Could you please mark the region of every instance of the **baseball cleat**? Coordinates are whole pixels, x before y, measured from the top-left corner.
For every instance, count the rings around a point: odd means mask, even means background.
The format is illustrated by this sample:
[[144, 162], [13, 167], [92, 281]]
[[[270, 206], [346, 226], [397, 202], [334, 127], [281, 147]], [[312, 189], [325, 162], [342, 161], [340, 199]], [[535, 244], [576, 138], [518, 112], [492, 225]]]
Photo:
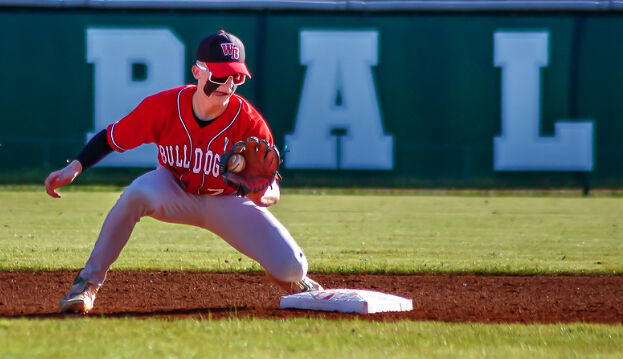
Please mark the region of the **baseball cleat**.
[[289, 294], [296, 294], [304, 292], [317, 291], [321, 291], [325, 289], [318, 283], [307, 276], [305, 276], [302, 280], [294, 282], [284, 281], [277, 280], [273, 277], [267, 272], [264, 272], [269, 280], [280, 287], [284, 290]]
[[300, 281], [292, 283], [292, 292], [295, 293], [299, 293], [313, 291], [321, 291], [325, 289], [318, 283], [307, 276], [306, 276]]
[[78, 273], [68, 294], [60, 301], [61, 312], [77, 312], [86, 314], [93, 308], [99, 286], [88, 281], [80, 277], [80, 273]]

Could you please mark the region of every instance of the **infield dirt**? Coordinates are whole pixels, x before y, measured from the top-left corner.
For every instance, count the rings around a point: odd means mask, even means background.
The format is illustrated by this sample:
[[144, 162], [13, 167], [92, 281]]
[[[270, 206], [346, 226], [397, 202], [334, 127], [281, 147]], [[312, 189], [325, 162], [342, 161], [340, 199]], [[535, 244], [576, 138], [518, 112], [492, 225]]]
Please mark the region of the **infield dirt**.
[[[409, 312], [381, 313], [365, 315], [278, 309], [280, 296], [286, 294], [267, 281], [262, 273], [171, 272], [163, 271], [111, 271], [98, 296], [95, 307], [89, 316], [102, 317], [189, 317], [218, 319], [235, 317], [278, 318], [302, 317], [334, 319], [403, 320], [431, 320], [455, 322], [504, 322], [543, 323], [568, 322], [623, 323], [623, 276], [541, 276], [428, 275], [314, 274], [309, 275], [328, 288], [347, 288], [370, 289], [412, 298], [414, 310]], [[69, 288], [76, 273], [64, 271], [48, 272], [0, 272], [0, 317], [61, 318], [72, 316], [59, 313], [59, 302]]]

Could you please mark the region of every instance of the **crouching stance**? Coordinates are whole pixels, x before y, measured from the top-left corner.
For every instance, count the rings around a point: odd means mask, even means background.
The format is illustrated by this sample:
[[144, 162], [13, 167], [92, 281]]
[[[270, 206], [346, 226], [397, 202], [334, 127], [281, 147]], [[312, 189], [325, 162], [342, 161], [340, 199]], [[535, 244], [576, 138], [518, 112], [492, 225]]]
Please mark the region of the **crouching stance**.
[[[142, 217], [147, 216], [166, 222], [198, 226], [217, 234], [237, 250], [256, 261], [264, 268], [269, 279], [289, 293], [323, 289], [320, 285], [307, 276], [308, 263], [305, 255], [287, 230], [266, 208], [278, 202], [280, 193], [275, 173], [278, 166], [278, 155], [269, 161], [268, 152], [274, 151], [272, 134], [265, 120], [249, 102], [235, 93], [236, 88], [251, 76], [245, 64], [245, 51], [242, 42], [233, 35], [223, 31], [207, 37], [199, 44], [192, 72], [197, 84], [172, 89], [147, 97], [128, 115], [94, 136], [76, 158], [64, 168], [51, 173], [45, 182], [47, 194], [56, 198], [60, 197], [56, 189], [70, 183], [82, 172], [113, 151], [123, 152], [146, 143], [155, 143], [158, 148], [159, 167], [135, 179], [125, 190], [106, 218], [92, 252], [84, 267], [78, 274], [68, 294], [61, 300], [61, 312], [87, 312], [92, 309], [99, 287], [104, 283], [108, 269], [117, 258], [130, 237], [135, 225]], [[228, 168], [227, 154], [242, 155], [248, 148], [250, 153], [261, 153], [266, 162], [259, 165], [248, 163], [244, 170], [239, 167], [232, 169]], [[259, 178], [264, 182], [250, 183], [244, 178], [245, 171], [268, 171], [268, 176], [254, 174], [248, 177]]]

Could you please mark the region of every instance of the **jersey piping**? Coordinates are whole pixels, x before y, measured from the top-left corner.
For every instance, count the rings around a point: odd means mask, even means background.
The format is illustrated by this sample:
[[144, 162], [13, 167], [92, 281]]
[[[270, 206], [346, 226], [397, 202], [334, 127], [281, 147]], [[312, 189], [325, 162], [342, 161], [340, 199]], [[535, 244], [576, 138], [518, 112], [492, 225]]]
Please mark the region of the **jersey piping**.
[[[231, 122], [217, 134], [209, 141], [207, 148], [208, 151], [213, 141], [217, 138], [229, 128], [231, 127], [238, 117], [241, 111], [242, 107], [242, 102], [243, 101], [239, 100], [239, 106], [237, 111]], [[197, 194], [200, 194], [200, 189], [204, 186], [205, 182], [205, 172], [202, 172], [202, 181], [201, 186], [199, 186], [197, 190]]]
[[[186, 132], [189, 139], [190, 150], [190, 154], [189, 163], [192, 163], [192, 159], [194, 154], [194, 151], [192, 151], [193, 146], [192, 143], [192, 138], [183, 120], [181, 113], [180, 101], [181, 93], [185, 90], [189, 88], [190, 87], [185, 87], [178, 92], [177, 99], [177, 103], [178, 117], [183, 127]], [[189, 173], [191, 169], [189, 165], [189, 169], [179, 177], [179, 180], [182, 181], [183, 176]]]
[[127, 150], [118, 145], [114, 138], [114, 128], [117, 123], [114, 123], [111, 128], [110, 135], [112, 141], [114, 146], [116, 147], [123, 152]]

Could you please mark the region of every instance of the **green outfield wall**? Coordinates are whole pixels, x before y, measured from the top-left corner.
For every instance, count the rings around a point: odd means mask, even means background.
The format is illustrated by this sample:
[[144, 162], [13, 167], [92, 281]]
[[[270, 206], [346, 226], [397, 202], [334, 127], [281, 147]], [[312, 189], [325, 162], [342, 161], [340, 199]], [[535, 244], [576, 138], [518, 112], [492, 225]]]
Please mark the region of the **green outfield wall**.
[[[203, 36], [223, 28], [239, 36], [246, 44], [248, 65], [254, 77], [239, 89], [267, 118], [280, 148], [288, 147], [283, 170], [285, 186], [385, 186], [514, 188], [519, 187], [620, 187], [623, 180], [623, 14], [586, 12], [373, 12], [213, 11], [205, 10], [131, 10], [0, 8], [0, 52], [2, 116], [0, 120], [0, 182], [37, 183], [77, 154], [90, 136], [129, 112], [145, 95], [192, 81], [191, 71], [196, 46]], [[131, 177], [155, 164], [157, 153], [152, 147], [125, 156], [112, 155], [84, 176], [84, 182], [126, 183]]]

